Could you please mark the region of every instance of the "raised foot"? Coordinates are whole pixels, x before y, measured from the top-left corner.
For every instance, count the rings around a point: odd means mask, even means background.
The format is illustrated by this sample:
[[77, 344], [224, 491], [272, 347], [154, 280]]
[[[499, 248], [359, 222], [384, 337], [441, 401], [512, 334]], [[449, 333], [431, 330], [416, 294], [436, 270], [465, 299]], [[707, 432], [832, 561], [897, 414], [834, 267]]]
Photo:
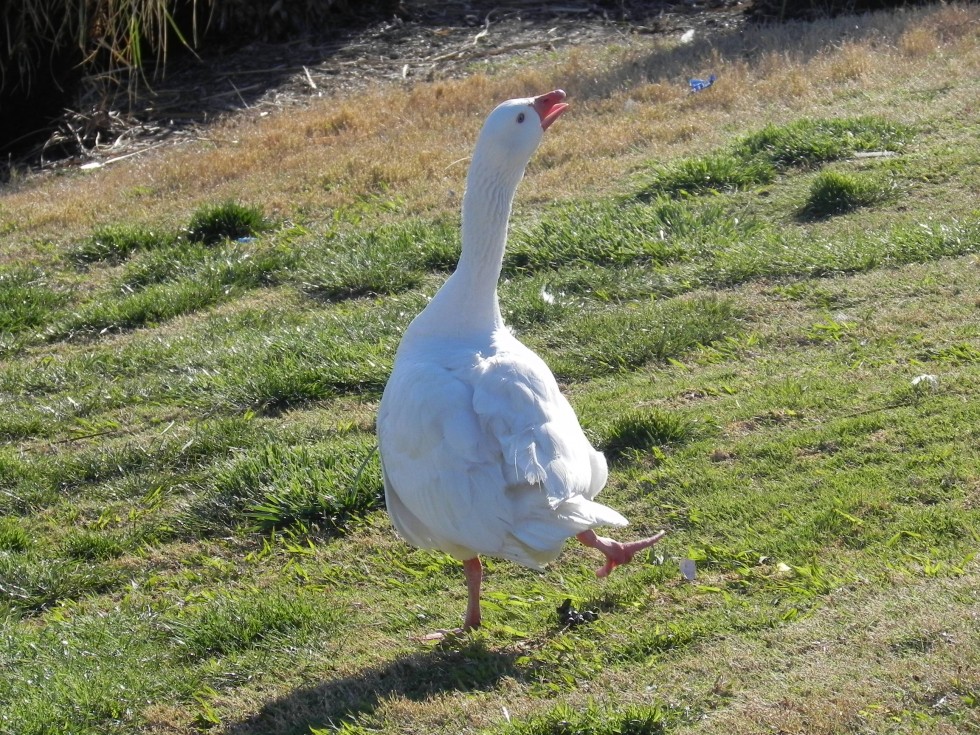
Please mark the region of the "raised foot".
[[585, 545], [599, 550], [606, 556], [606, 563], [595, 572], [598, 577], [608, 576], [617, 566], [628, 563], [632, 560], [637, 553], [654, 545], [668, 533], [664, 530], [646, 539], [623, 543], [609, 538], [599, 536], [590, 530], [577, 535], [577, 539]]

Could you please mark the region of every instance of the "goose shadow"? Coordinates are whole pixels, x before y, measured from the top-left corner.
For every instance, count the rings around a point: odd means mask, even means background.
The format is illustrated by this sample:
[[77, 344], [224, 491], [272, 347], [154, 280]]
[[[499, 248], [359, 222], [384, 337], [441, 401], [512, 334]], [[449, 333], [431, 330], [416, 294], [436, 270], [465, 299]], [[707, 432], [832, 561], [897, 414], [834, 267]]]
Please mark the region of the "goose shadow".
[[312, 728], [334, 726], [358, 716], [372, 713], [386, 700], [394, 696], [419, 702], [439, 693], [455, 691], [464, 692], [492, 689], [502, 678], [517, 675], [516, 653], [490, 650], [481, 642], [465, 642], [453, 648], [446, 645], [401, 656], [380, 666], [369, 668], [357, 674], [301, 687], [266, 703], [256, 714], [229, 726], [228, 735], [308, 735]]

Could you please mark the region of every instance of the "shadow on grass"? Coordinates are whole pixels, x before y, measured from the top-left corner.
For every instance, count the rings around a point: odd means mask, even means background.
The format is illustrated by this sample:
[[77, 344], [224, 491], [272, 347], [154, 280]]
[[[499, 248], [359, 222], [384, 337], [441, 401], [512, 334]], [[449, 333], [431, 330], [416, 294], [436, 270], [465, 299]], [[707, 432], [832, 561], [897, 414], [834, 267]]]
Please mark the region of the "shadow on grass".
[[230, 727], [227, 732], [232, 735], [308, 735], [312, 728], [335, 727], [360, 715], [372, 713], [386, 700], [396, 696], [419, 702], [440, 693], [455, 691], [465, 692], [490, 689], [503, 678], [517, 675], [516, 653], [490, 650], [482, 643], [470, 642], [453, 649], [442, 645], [432, 650], [413, 653], [355, 675], [328, 681], [297, 689], [283, 697], [268, 702], [257, 714]]

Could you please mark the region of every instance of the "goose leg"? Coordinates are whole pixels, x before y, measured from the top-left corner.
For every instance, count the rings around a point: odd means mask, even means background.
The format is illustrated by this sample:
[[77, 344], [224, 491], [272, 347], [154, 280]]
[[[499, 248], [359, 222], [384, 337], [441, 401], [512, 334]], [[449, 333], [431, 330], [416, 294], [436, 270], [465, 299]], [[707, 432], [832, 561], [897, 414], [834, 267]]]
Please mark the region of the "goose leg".
[[463, 567], [467, 585], [468, 595], [468, 602], [464, 621], [463, 630], [468, 630], [480, 627], [481, 623], [480, 594], [482, 579], [482, 565], [478, 556], [463, 562]]
[[579, 533], [576, 537], [583, 545], [600, 550], [606, 556], [606, 564], [595, 572], [598, 577], [605, 577], [617, 566], [630, 562], [637, 553], [654, 545], [666, 535], [666, 531], [661, 531], [651, 537], [636, 541], [624, 543], [608, 538], [599, 536], [590, 530]]
[[482, 579], [482, 564], [478, 556], [463, 562], [463, 567], [468, 593], [468, 600], [463, 627], [450, 630], [438, 630], [423, 636], [419, 639], [425, 642], [442, 641], [448, 636], [454, 636], [459, 635], [468, 630], [479, 628], [481, 624], [480, 594]]

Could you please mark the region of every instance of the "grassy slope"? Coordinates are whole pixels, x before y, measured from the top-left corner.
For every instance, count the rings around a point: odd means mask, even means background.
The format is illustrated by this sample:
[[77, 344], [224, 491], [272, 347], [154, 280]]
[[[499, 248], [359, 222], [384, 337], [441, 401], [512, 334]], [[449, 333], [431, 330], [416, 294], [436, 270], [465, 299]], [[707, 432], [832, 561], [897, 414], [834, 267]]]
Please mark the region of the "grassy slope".
[[[978, 12], [955, 7], [761, 32], [704, 45], [585, 50], [462, 80], [375, 91], [277, 119], [219, 127], [210, 145], [109, 168], [94, 175], [23, 181], [0, 198], [0, 406], [0, 732], [513, 732], [961, 732], [980, 727], [978, 515], [980, 188]], [[588, 431], [616, 457], [606, 499], [631, 517], [635, 535], [668, 525], [673, 533], [650, 558], [598, 583], [589, 551], [574, 546], [544, 575], [490, 561], [485, 631], [438, 646], [417, 643], [418, 634], [457, 623], [465, 598], [458, 564], [440, 554], [409, 549], [393, 535], [379, 503], [372, 416], [399, 334], [452, 264], [462, 158], [490, 100], [562, 84], [576, 105], [549, 134], [522, 187], [502, 295], [508, 318], [561, 375]], [[565, 631], [553, 611], [566, 596], [601, 612], [599, 622]], [[267, 213], [271, 230], [246, 214], [203, 206], [234, 196]], [[683, 79], [710, 69], [721, 81], [705, 93], [687, 95]], [[230, 218], [256, 234], [250, 241], [213, 241], [206, 223], [240, 237]], [[677, 562], [688, 556], [699, 563], [696, 583], [682, 581]], [[854, 152], [887, 150], [895, 156], [855, 159]]]

